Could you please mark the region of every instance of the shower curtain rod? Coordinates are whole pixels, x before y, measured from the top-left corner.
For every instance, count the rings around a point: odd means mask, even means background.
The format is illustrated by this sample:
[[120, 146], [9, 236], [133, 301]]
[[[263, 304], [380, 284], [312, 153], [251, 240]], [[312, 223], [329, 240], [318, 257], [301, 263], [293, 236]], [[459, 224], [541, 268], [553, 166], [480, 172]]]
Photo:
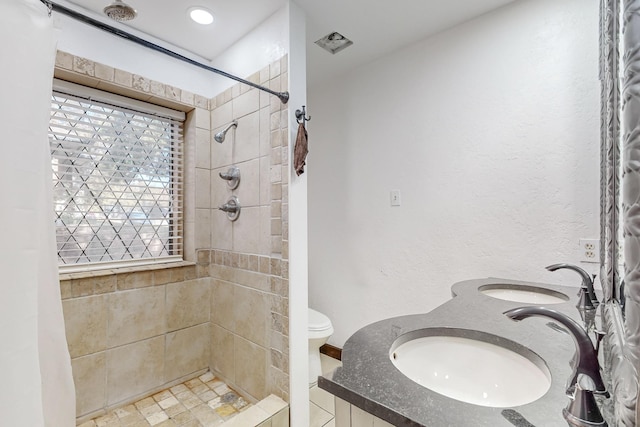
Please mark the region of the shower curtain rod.
[[278, 97], [284, 105], [287, 103], [289, 98], [289, 92], [277, 92], [265, 87], [196, 61], [161, 46], [155, 44], [132, 34], [106, 24], [68, 8], [52, 2], [48, 0], [39, 0], [46, 5], [51, 13], [51, 10], [61, 13], [84, 23], [95, 27], [148, 48], [212, 72], [274, 95]]

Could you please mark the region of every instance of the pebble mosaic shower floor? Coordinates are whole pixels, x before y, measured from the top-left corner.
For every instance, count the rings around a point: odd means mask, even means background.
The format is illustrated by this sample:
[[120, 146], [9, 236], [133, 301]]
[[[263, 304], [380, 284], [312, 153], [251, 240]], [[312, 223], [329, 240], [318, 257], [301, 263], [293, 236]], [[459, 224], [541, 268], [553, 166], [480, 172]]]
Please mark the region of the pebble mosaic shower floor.
[[102, 416], [78, 425], [78, 427], [146, 427], [150, 426], [165, 427], [207, 427], [220, 426], [227, 421], [252, 406], [223, 382], [209, 372], [198, 377], [180, 384], [124, 407], [116, 409]]

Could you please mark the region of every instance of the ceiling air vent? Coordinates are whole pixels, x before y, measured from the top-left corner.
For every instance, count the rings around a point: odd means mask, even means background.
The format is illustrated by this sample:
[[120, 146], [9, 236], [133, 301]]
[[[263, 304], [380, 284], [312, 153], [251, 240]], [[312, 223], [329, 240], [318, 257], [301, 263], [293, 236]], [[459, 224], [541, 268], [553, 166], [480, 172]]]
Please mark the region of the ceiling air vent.
[[331, 53], [335, 54], [344, 49], [352, 45], [353, 42], [337, 32], [332, 32], [314, 43]]

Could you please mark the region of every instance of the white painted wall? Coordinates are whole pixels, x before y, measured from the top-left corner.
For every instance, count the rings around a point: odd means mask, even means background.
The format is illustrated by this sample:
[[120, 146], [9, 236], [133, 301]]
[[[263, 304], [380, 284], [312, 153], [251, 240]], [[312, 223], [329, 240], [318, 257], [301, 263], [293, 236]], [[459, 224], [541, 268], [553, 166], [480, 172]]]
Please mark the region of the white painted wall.
[[[60, 14], [54, 13], [55, 24], [59, 31], [58, 49], [64, 51], [180, 88], [207, 97], [213, 97], [235, 84], [235, 81], [185, 63], [82, 23]], [[203, 59], [169, 45], [148, 35], [142, 34], [123, 26], [124, 30], [195, 60], [239, 77], [244, 78], [263, 68], [288, 52], [288, 15], [286, 6], [265, 21], [210, 63]], [[118, 27], [117, 22], [109, 25]]]
[[[309, 305], [329, 315], [336, 330], [329, 342], [340, 347], [355, 330], [376, 320], [404, 314], [430, 311], [450, 298], [450, 286], [457, 281], [490, 276], [576, 285], [580, 279], [572, 272], [548, 273], [543, 266], [558, 262], [578, 262], [578, 238], [599, 236], [599, 93], [598, 70], [598, 0], [527, 0], [517, 2], [378, 60], [330, 82], [309, 88], [309, 113], [313, 116], [309, 128]], [[389, 207], [391, 189], [401, 189], [401, 207]], [[589, 270], [596, 271], [595, 264], [580, 264]]]
[[293, 168], [293, 156], [298, 126], [295, 117], [295, 111], [305, 105], [307, 97], [306, 86], [306, 15], [294, 1], [289, 1], [290, 14], [289, 21], [289, 30], [291, 38], [288, 72], [289, 78], [290, 98], [289, 102], [288, 169], [289, 263], [289, 292], [290, 384], [291, 426], [309, 426], [308, 339], [308, 268], [307, 173], [297, 176]]

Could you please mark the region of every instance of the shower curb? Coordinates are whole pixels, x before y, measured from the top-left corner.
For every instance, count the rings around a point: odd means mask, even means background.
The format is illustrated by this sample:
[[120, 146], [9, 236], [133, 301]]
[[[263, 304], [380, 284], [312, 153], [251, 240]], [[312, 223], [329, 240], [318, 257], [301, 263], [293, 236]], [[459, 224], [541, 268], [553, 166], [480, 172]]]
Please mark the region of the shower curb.
[[272, 394], [243, 411], [231, 419], [223, 423], [220, 427], [246, 427], [250, 426], [257, 427], [289, 427], [289, 406], [284, 400]]

